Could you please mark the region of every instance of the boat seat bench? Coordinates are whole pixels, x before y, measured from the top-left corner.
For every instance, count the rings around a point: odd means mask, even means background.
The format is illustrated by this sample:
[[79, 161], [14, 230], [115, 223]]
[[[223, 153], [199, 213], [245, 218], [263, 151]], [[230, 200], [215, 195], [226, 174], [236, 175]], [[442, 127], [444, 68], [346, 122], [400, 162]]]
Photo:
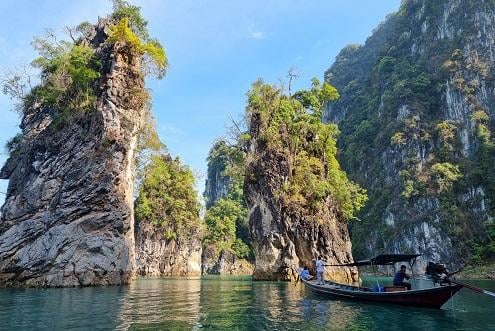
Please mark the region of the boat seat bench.
[[407, 287], [401, 286], [388, 286], [384, 287], [384, 292], [391, 292], [406, 291], [407, 289]]

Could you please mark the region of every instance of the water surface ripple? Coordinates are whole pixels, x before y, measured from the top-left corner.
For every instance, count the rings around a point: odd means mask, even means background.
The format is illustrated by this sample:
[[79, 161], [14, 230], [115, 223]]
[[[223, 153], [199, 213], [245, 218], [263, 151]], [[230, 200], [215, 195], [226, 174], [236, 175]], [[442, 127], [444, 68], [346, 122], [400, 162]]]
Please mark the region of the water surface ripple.
[[[194, 279], [139, 279], [126, 287], [72, 288], [60, 289], [0, 289], [0, 330], [295, 330], [485, 330], [495, 330], [495, 300], [464, 289], [441, 310], [401, 307], [390, 305], [365, 304], [348, 301], [334, 300], [310, 293], [300, 284], [280, 282], [252, 282], [249, 277], [226, 277], [211, 276]], [[495, 281], [477, 281], [476, 285], [495, 290]]]

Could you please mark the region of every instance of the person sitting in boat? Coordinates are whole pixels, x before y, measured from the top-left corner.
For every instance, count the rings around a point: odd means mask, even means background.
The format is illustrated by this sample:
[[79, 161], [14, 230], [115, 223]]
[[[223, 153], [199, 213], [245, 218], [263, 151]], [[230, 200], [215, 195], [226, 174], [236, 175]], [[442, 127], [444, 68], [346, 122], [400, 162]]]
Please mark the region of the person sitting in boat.
[[304, 266], [300, 272], [300, 277], [305, 280], [309, 280], [313, 278], [313, 277], [310, 273], [307, 266]]
[[411, 290], [411, 284], [407, 282], [404, 282], [404, 278], [405, 279], [409, 280], [410, 276], [406, 274], [406, 266], [404, 265], [402, 265], [400, 269], [395, 275], [393, 282], [393, 285], [396, 286], [400, 286], [407, 287], [407, 290]]
[[321, 255], [317, 257], [316, 264], [317, 282], [318, 285], [323, 285], [325, 284], [323, 276], [324, 272], [324, 260], [323, 262], [322, 257]]

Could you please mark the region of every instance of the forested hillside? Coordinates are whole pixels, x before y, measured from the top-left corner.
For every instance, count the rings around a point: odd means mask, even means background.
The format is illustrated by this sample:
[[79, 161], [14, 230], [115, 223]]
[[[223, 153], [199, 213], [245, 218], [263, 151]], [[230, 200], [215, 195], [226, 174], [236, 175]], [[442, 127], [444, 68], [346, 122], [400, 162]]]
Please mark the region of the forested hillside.
[[495, 163], [495, 87], [494, 78], [495, 2], [488, 0], [404, 0], [399, 10], [378, 27], [364, 45], [351, 45], [342, 50], [331, 67], [325, 74], [325, 80], [335, 85], [341, 93], [342, 99], [326, 107], [325, 120], [338, 123], [342, 133], [338, 143], [341, 150], [339, 158], [350, 176], [368, 190], [370, 201], [359, 215], [361, 221], [350, 224], [355, 256], [360, 258], [383, 252], [416, 252], [424, 254], [424, 260], [444, 261], [453, 267], [465, 263], [479, 263], [495, 258], [495, 175], [492, 168]]

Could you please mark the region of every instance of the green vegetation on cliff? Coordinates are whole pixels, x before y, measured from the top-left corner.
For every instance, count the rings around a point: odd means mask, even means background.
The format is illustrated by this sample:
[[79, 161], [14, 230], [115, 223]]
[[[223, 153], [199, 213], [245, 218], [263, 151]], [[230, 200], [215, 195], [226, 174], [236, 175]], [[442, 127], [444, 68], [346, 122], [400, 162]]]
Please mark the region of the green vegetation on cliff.
[[87, 46], [79, 45], [74, 45], [65, 41], [49, 43], [47, 39], [37, 38], [33, 44], [35, 48], [39, 53], [40, 57], [33, 61], [33, 66], [41, 69], [41, 84], [34, 89], [29, 97], [30, 105], [35, 102], [47, 107], [53, 106], [63, 114], [80, 110], [85, 111], [91, 109], [95, 100], [93, 89], [93, 84], [100, 75], [99, 70], [100, 65], [93, 49]]
[[84, 112], [94, 108], [95, 95], [94, 90], [94, 84], [100, 76], [100, 61], [91, 47], [67, 41], [58, 41], [51, 33], [43, 38], [35, 38], [32, 44], [39, 55], [30, 65], [39, 70], [40, 83], [32, 88], [31, 83], [32, 78], [26, 73], [14, 72], [7, 75], [3, 81], [3, 92], [17, 101], [17, 109], [21, 114], [34, 107], [51, 107], [56, 110], [61, 117], [65, 117], [72, 113]]
[[[461, 4], [450, 1], [404, 1], [398, 13], [390, 15], [374, 32], [364, 46], [351, 45], [341, 51], [332, 67], [325, 74], [326, 81], [335, 85], [342, 93], [342, 98], [330, 107], [326, 119], [338, 122], [342, 131], [338, 146], [344, 151], [338, 157], [350, 177], [368, 190], [371, 199], [359, 216], [363, 221], [352, 225], [352, 236], [356, 257], [365, 257], [375, 253], [401, 248], [417, 251], [415, 241], [427, 240], [425, 253], [445, 254], [442, 259], [452, 261], [452, 252], [457, 249], [457, 256], [468, 260], [471, 254], [475, 260], [482, 250], [484, 258], [488, 258], [493, 236], [489, 233], [495, 209], [494, 175], [489, 166], [494, 164], [493, 115], [491, 94], [482, 91], [492, 91], [493, 64], [478, 34], [490, 33], [486, 25], [481, 32], [480, 22], [486, 22], [483, 15], [493, 15], [494, 2], [465, 1]], [[450, 250], [446, 238], [450, 238], [456, 244]], [[404, 240], [412, 242], [411, 247], [403, 247]], [[422, 234], [425, 224], [431, 229]]]
[[165, 239], [170, 240], [175, 239], [179, 241], [186, 240], [189, 236], [197, 234], [201, 224], [199, 216], [199, 204], [197, 198], [197, 194], [194, 188], [194, 177], [190, 169], [182, 164], [178, 158], [172, 159], [167, 155], [156, 155], [151, 157], [151, 161], [146, 167], [144, 171], [144, 176], [135, 205], [136, 218], [140, 221], [149, 222], [162, 230]]
[[206, 246], [213, 245], [218, 253], [225, 249], [233, 250], [239, 258], [252, 258], [252, 253], [249, 244], [250, 241], [247, 220], [247, 211], [243, 196], [242, 190], [244, 181], [244, 163], [245, 155], [239, 145], [230, 145], [227, 141], [218, 140], [211, 149], [208, 158], [208, 177], [210, 181], [219, 180], [225, 181], [216, 185], [226, 185], [221, 189], [226, 189], [226, 194], [212, 203], [207, 200], [207, 210], [204, 218], [207, 231], [205, 236], [204, 243]]
[[[349, 219], [363, 206], [367, 198], [364, 190], [349, 180], [338, 164], [336, 157], [337, 153], [336, 138], [339, 133], [336, 125], [322, 123], [321, 118], [325, 103], [340, 98], [337, 90], [329, 84], [322, 84], [314, 78], [311, 89], [298, 91], [291, 96], [285, 95], [282, 89], [266, 84], [261, 81], [256, 82], [248, 93], [248, 102], [247, 113], [248, 117], [256, 117], [261, 123], [260, 142], [275, 153], [287, 153], [291, 169], [290, 173], [277, 194], [286, 204], [294, 208], [317, 210], [332, 197], [333, 203], [344, 218]], [[206, 195], [214, 197], [216, 201], [207, 201], [205, 220], [207, 231], [204, 241], [206, 245], [215, 245], [218, 251], [225, 249], [233, 249], [238, 257], [244, 257], [251, 254], [246, 205], [244, 200], [243, 191], [246, 170], [245, 147], [252, 139], [249, 134], [238, 132], [237, 141], [231, 145], [224, 141], [218, 141], [211, 150], [208, 159], [208, 179]], [[249, 180], [256, 181], [255, 174], [249, 173]], [[219, 197], [217, 191], [223, 192]]]
[[250, 118], [255, 117], [260, 123], [260, 143], [265, 144], [267, 149], [277, 153], [285, 153], [288, 157], [289, 174], [278, 193], [280, 199], [284, 200], [286, 205], [295, 208], [318, 210], [329, 195], [334, 199], [337, 206], [347, 220], [351, 218], [362, 208], [367, 199], [366, 192], [356, 184], [348, 179], [347, 175], [341, 168], [336, 158], [337, 154], [336, 141], [339, 131], [335, 124], [326, 124], [321, 121], [323, 109], [327, 102], [334, 101], [339, 98], [339, 94], [335, 88], [327, 83], [321, 84], [317, 79], [313, 79], [311, 90], [300, 90], [292, 96], [286, 95], [281, 88], [257, 81], [248, 93], [248, 101], [247, 114]]
[[[101, 75], [101, 62], [95, 49], [89, 45], [91, 33], [94, 28], [90, 23], [84, 22], [74, 28], [67, 28], [68, 33], [72, 40], [59, 40], [53, 33], [49, 33], [44, 37], [35, 38], [32, 44], [39, 55], [31, 64], [34, 68], [39, 69], [39, 84], [33, 87], [30, 83], [36, 80], [25, 71], [8, 73], [3, 79], [3, 92], [13, 98], [17, 104], [17, 109], [21, 114], [34, 107], [49, 108], [53, 109], [56, 117], [55, 124], [61, 124], [72, 115], [89, 111], [95, 108], [96, 94], [96, 84]], [[165, 75], [167, 64], [167, 58], [164, 49], [158, 41], [150, 38], [147, 29], [147, 22], [142, 18], [139, 7], [131, 5], [127, 2], [122, 0], [114, 0], [114, 12], [110, 17], [113, 22], [106, 43], [121, 48], [130, 55], [141, 58], [146, 73], [154, 74], [157, 78], [161, 78]], [[134, 105], [140, 108], [145, 106], [149, 98], [145, 90], [139, 91], [133, 89], [132, 93], [138, 102]]]
[[148, 22], [143, 18], [140, 11], [140, 7], [132, 5], [128, 2], [124, 0], [113, 0], [114, 11], [111, 16], [115, 23], [109, 32], [108, 42], [112, 44], [119, 44], [127, 48], [132, 53], [136, 53], [143, 58], [143, 63], [145, 67], [145, 72], [153, 74], [159, 79], [163, 78], [166, 72], [168, 62], [164, 48], [158, 40], [150, 38], [147, 26]]

